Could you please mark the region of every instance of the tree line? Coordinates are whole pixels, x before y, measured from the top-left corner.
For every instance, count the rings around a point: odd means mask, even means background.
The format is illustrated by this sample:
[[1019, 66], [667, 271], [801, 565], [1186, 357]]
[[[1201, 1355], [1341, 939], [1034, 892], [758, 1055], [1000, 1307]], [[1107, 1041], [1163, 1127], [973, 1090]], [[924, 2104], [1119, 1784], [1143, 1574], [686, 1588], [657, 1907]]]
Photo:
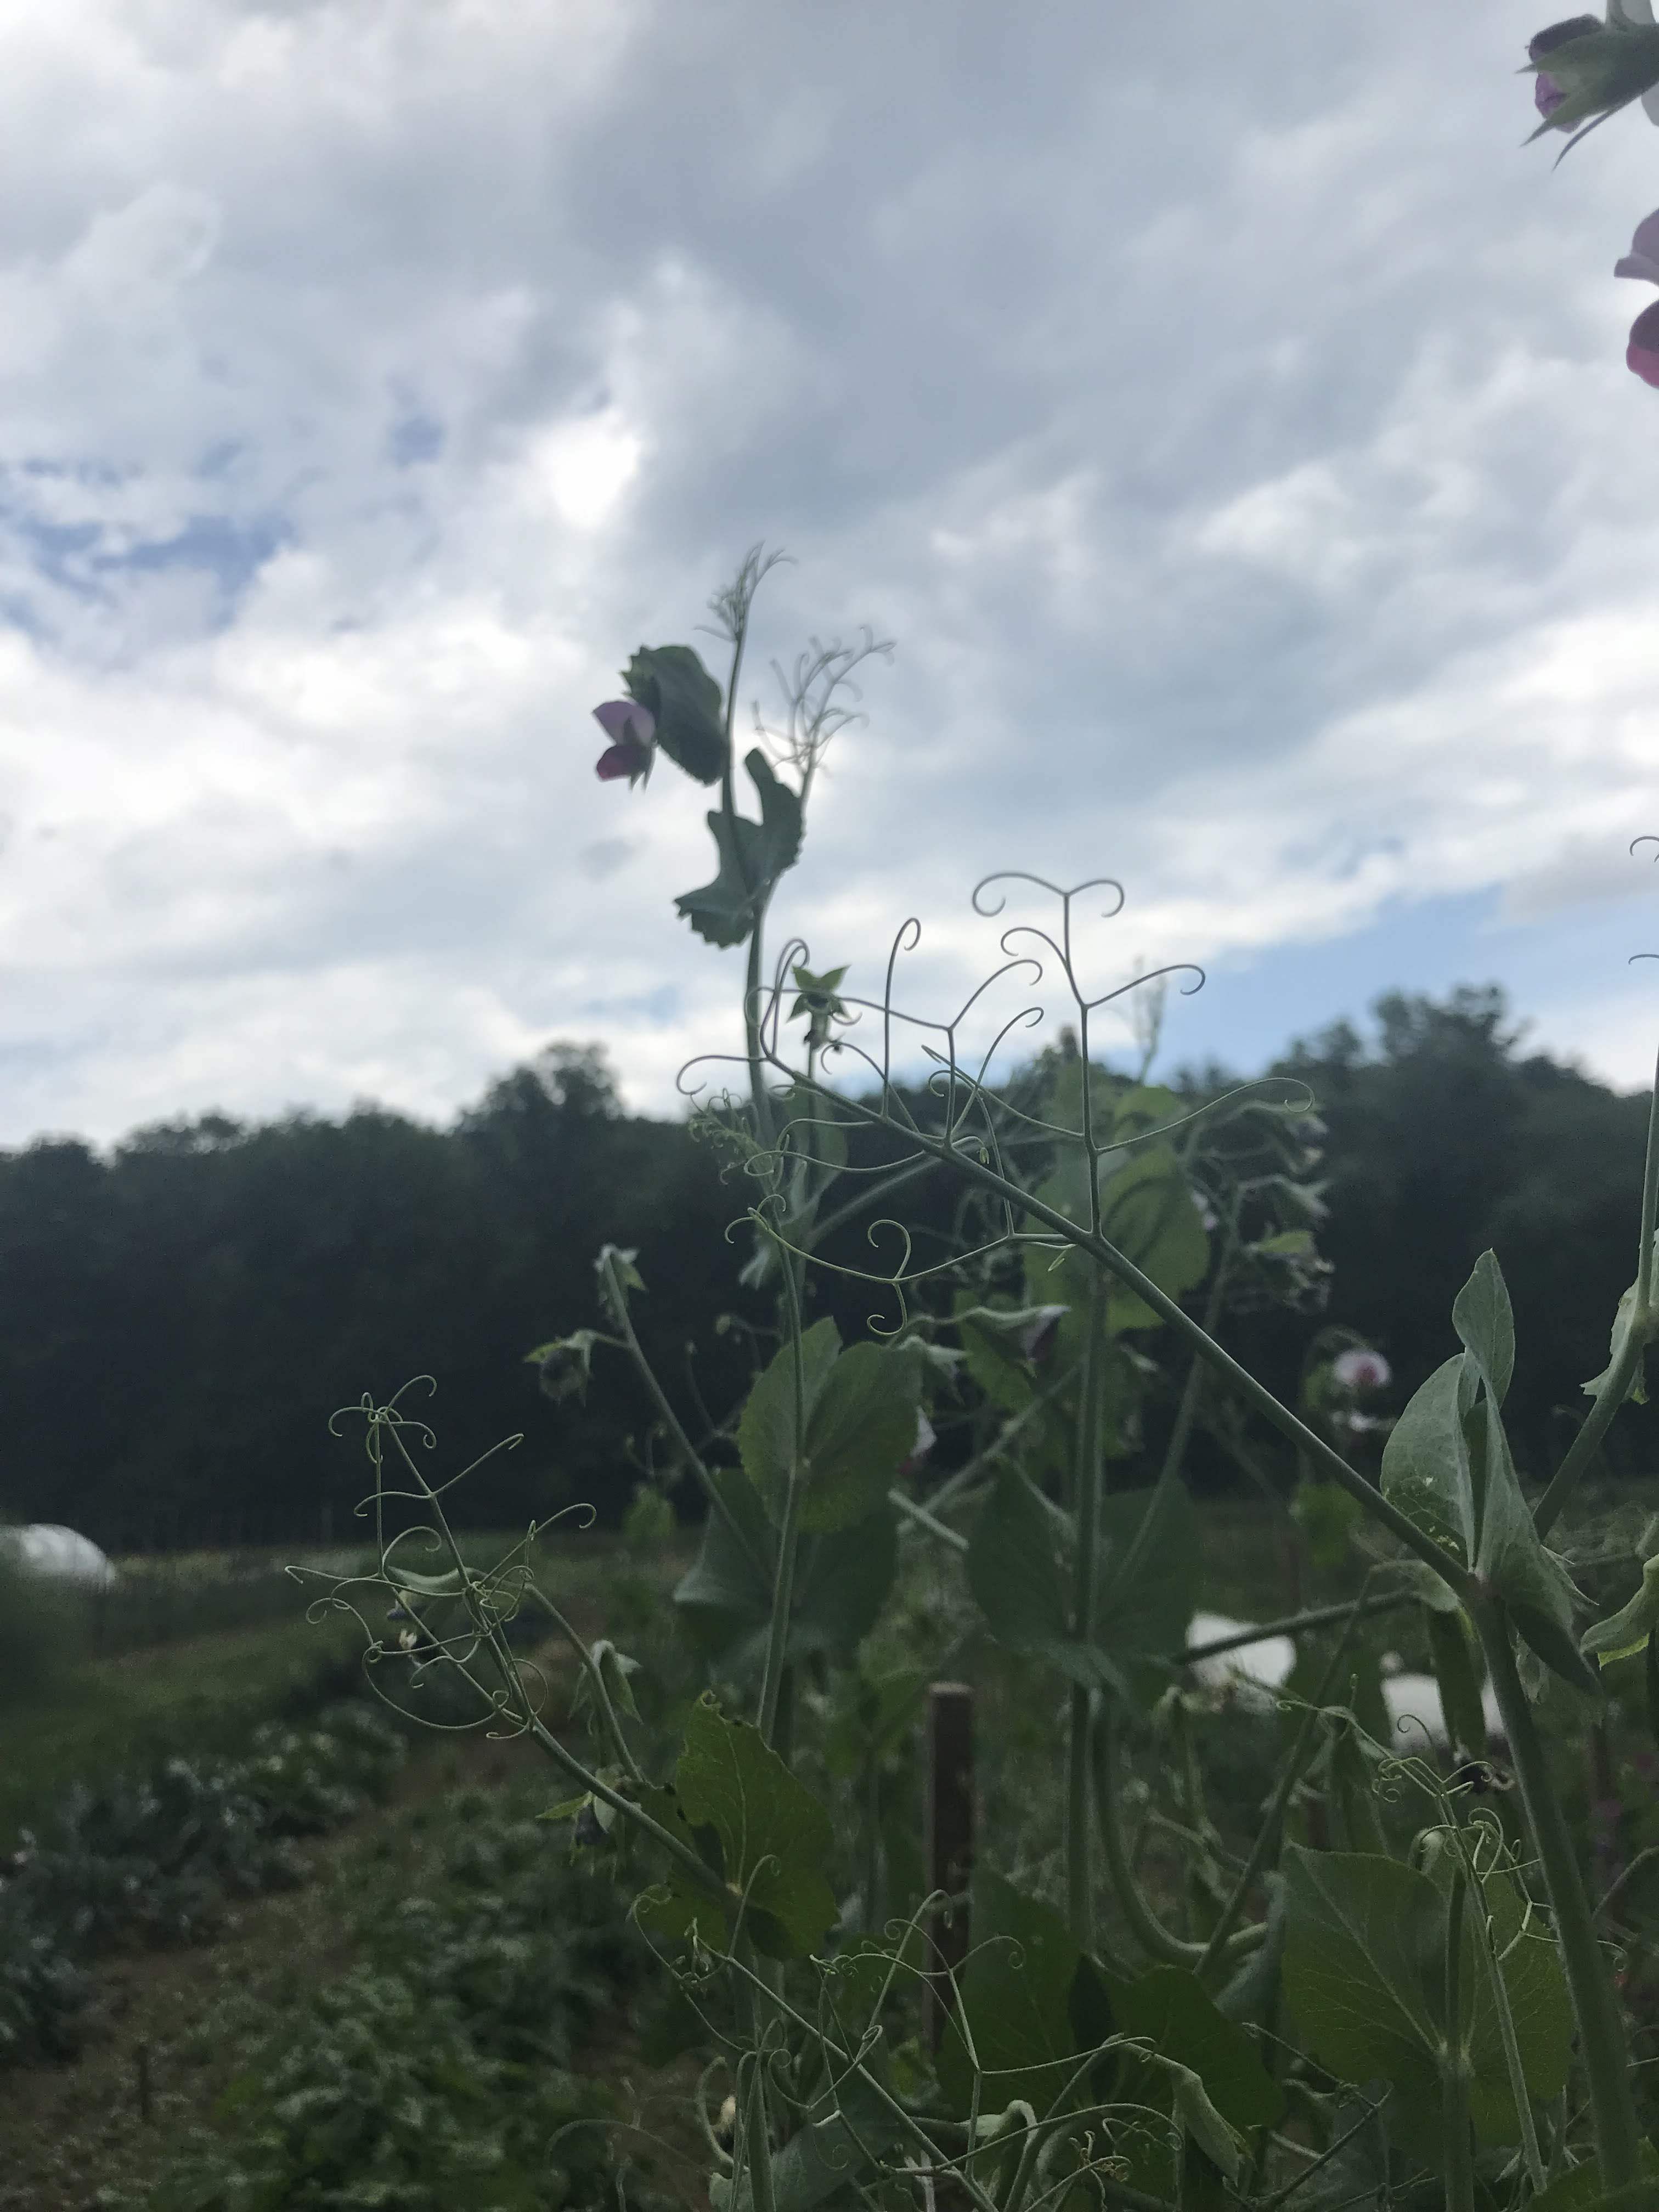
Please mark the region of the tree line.
[[[106, 1151], [54, 1137], [0, 1155], [0, 1509], [19, 1519], [67, 1522], [115, 1547], [240, 1527], [287, 1541], [327, 1524], [343, 1540], [370, 1475], [357, 1425], [330, 1416], [428, 1376], [403, 1402], [437, 1433], [422, 1467], [441, 1480], [515, 1431], [524, 1441], [483, 1461], [456, 1507], [464, 1525], [504, 1525], [583, 1499], [614, 1520], [652, 1461], [654, 1411], [625, 1360], [600, 1349], [588, 1393], [549, 1400], [524, 1355], [538, 1343], [599, 1322], [592, 1263], [605, 1242], [635, 1249], [647, 1294], [635, 1304], [641, 1340], [688, 1429], [697, 1435], [741, 1389], [770, 1302], [739, 1280], [753, 1237], [725, 1233], [750, 1195], [730, 1156], [677, 1123], [625, 1114], [598, 1049], [562, 1043], [501, 1079], [445, 1129], [368, 1106], [336, 1121], [300, 1113], [258, 1124], [210, 1115], [141, 1129]], [[1395, 1404], [1452, 1350], [1449, 1305], [1477, 1254], [1498, 1250], [1528, 1351], [1511, 1426], [1525, 1470], [1542, 1471], [1583, 1412], [1582, 1384], [1604, 1365], [1614, 1304], [1631, 1277], [1647, 1106], [1524, 1046], [1499, 991], [1462, 989], [1443, 1002], [1396, 994], [1377, 1002], [1368, 1034], [1345, 1022], [1292, 1046], [1271, 1071], [1307, 1084], [1326, 1126], [1324, 1255], [1333, 1263], [1328, 1310], [1317, 1321], [1275, 1310], [1239, 1318], [1237, 1350], [1291, 1389], [1310, 1329], [1333, 1322], [1359, 1331], [1393, 1363]], [[956, 1197], [934, 1174], [890, 1207], [921, 1242], [949, 1240]], [[872, 1309], [867, 1286], [830, 1276], [819, 1293], [850, 1335]], [[1616, 1474], [1643, 1465], [1652, 1431], [1641, 1419], [1622, 1431]], [[1213, 1066], [1170, 1079], [1195, 1098], [1237, 1079]], [[1199, 1480], [1227, 1479], [1199, 1453]]]

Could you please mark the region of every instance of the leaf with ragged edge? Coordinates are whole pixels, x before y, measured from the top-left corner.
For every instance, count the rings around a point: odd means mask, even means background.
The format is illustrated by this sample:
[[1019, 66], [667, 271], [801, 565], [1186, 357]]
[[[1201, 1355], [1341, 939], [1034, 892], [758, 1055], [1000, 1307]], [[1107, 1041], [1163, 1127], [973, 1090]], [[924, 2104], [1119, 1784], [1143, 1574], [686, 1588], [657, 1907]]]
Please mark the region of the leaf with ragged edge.
[[[708, 1829], [717, 1841], [732, 1920], [742, 1911], [743, 1923], [759, 1949], [774, 1957], [804, 1957], [821, 1942], [836, 1917], [836, 1899], [823, 1871], [834, 1839], [829, 1814], [750, 1724], [723, 1716], [711, 1696], [704, 1695], [688, 1715], [684, 1750], [676, 1769], [675, 1790], [681, 1814], [693, 1832]], [[676, 1868], [669, 1876], [669, 1889], [678, 1890], [686, 1878]]]
[[1604, 1668], [1644, 1650], [1659, 1620], [1659, 1556], [1645, 1562], [1641, 1586], [1622, 1608], [1593, 1626], [1581, 1639], [1581, 1650]]
[[707, 884], [675, 898], [676, 908], [707, 941], [721, 947], [737, 946], [748, 938], [764, 896], [799, 856], [804, 825], [799, 795], [778, 778], [765, 754], [757, 748], [745, 757], [744, 766], [758, 793], [761, 821], [714, 810], [706, 817], [715, 842], [719, 866], [716, 877]]
[[948, 2021], [938, 2062], [939, 2082], [953, 2111], [965, 2114], [971, 2100], [975, 2061], [983, 2078], [980, 2106], [988, 2113], [1023, 2098], [1042, 2116], [1066, 2087], [1073, 2070], [1076, 2050], [1069, 2002], [1081, 1954], [1063, 1918], [1052, 1907], [1024, 1895], [993, 1872], [982, 1871], [975, 1879], [972, 1920], [974, 1949], [959, 1978], [961, 2004], [973, 2045], [972, 2056], [956, 2014]]
[[[795, 1452], [797, 1389], [795, 1344], [787, 1340], [753, 1384], [738, 1423], [738, 1443], [744, 1469], [775, 1521], [781, 1522]], [[800, 1395], [808, 1421], [830, 1371], [841, 1354], [841, 1339], [834, 1321], [826, 1317], [803, 1332], [799, 1340]]]
[[[1566, 2082], [1571, 2057], [1572, 2017], [1570, 1996], [1558, 1945], [1535, 1917], [1528, 1921], [1514, 1875], [1501, 1868], [1484, 1876], [1482, 1885], [1521, 2061], [1522, 2078], [1531, 2100], [1539, 2104], [1556, 2096]], [[1466, 1926], [1465, 1987], [1474, 1990], [1471, 2053], [1470, 2110], [1479, 2140], [1488, 2145], [1513, 2144], [1522, 2137], [1508, 2071], [1498, 2015], [1487, 1972], [1473, 1956], [1479, 1931]]]
[[693, 648], [684, 645], [638, 649], [622, 678], [629, 696], [647, 708], [654, 719], [656, 744], [684, 771], [705, 786], [719, 781], [726, 756], [721, 690]]
[[1382, 1460], [1381, 1486], [1385, 1498], [1462, 1565], [1474, 1557], [1476, 1534], [1467, 1443], [1462, 1425], [1465, 1388], [1465, 1362], [1456, 1355], [1436, 1370], [1414, 1394], [1388, 1437]]

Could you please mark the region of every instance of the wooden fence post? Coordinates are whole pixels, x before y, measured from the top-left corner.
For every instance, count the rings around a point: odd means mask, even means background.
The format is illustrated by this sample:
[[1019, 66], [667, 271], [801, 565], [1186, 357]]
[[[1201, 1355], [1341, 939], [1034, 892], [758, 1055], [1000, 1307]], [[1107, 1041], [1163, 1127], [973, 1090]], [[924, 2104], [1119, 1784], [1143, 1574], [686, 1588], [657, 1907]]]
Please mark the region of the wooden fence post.
[[959, 1970], [967, 1955], [970, 1939], [969, 1899], [975, 1850], [974, 1695], [971, 1686], [958, 1682], [937, 1682], [929, 1686], [927, 1714], [927, 1786], [926, 1836], [927, 1880], [930, 1891], [943, 1892], [951, 1903], [935, 1909], [928, 1932], [937, 1971], [927, 1983], [927, 2017], [932, 2048], [938, 2050], [951, 2006], [951, 1972]]

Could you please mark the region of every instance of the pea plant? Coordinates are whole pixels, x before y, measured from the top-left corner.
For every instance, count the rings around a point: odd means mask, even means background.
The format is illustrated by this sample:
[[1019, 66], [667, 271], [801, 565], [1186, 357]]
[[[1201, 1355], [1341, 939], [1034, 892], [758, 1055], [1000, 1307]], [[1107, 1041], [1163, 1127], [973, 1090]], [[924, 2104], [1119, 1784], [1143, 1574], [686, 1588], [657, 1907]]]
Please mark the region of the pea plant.
[[[467, 1563], [422, 1458], [433, 1437], [400, 1403], [363, 1401], [379, 1565], [331, 1595], [361, 1610], [391, 1595], [395, 1638], [370, 1628], [369, 1661], [448, 1684], [443, 1725], [489, 1725], [535, 1744], [565, 1785], [547, 1818], [638, 1887], [633, 1917], [672, 1975], [678, 2043], [708, 2058], [698, 2109], [718, 2212], [797, 2212], [854, 2203], [1030, 2212], [1048, 2205], [1584, 2207], [1659, 2202], [1642, 2065], [1640, 1854], [1592, 1901], [1593, 1850], [1567, 1778], [1587, 1741], [1606, 1780], [1659, 1723], [1659, 1537], [1587, 1508], [1586, 1478], [1654, 1340], [1659, 1121], [1632, 1207], [1633, 1270], [1584, 1419], [1547, 1480], [1525, 1486], [1504, 1421], [1517, 1346], [1498, 1259], [1480, 1254], [1449, 1315], [1447, 1359], [1389, 1421], [1386, 1362], [1351, 1335], [1323, 1327], [1317, 1102], [1283, 1080], [1215, 1092], [1151, 1081], [1164, 991], [1202, 981], [1182, 967], [1097, 987], [1095, 928], [1123, 893], [1010, 872], [972, 894], [998, 940], [992, 972], [956, 1012], [929, 1018], [901, 1006], [897, 982], [921, 927], [902, 924], [875, 994], [768, 927], [829, 744], [857, 712], [857, 678], [887, 647], [814, 641], [781, 680], [786, 714], [738, 759], [736, 705], [756, 597], [773, 562], [757, 550], [710, 604], [729, 658], [724, 686], [689, 645], [640, 648], [600, 721], [600, 779], [647, 787], [664, 765], [709, 791], [714, 875], [674, 904], [711, 949], [741, 956], [741, 1048], [688, 1071], [696, 1130], [722, 1151], [743, 1238], [753, 1373], [738, 1403], [714, 1413], [653, 1368], [637, 1333], [638, 1255], [607, 1246], [596, 1260], [597, 1317], [531, 1354], [550, 1395], [582, 1392], [607, 1358], [630, 1364], [654, 1407], [653, 1458], [629, 1530], [664, 1529], [672, 1483], [701, 1499], [701, 1548], [674, 1594], [691, 1681], [672, 1695], [612, 1637], [586, 1640], [538, 1583], [530, 1536], [489, 1571]], [[1198, 1446], [1254, 1481], [1331, 1588], [1256, 1627], [1195, 1637], [1202, 1545], [1189, 1479]], [[917, 1846], [916, 1736], [929, 1685], [958, 1676], [986, 1686], [980, 1755], [1027, 1816], [939, 1883]], [[1542, 129], [1577, 130], [1659, 87], [1659, 33], [1618, 1], [1532, 41]], [[1444, 1718], [1444, 1745], [1401, 1744], [1378, 1698], [1377, 1620], [1426, 1655]], [[1227, 1346], [1263, 1308], [1309, 1317], [1299, 1384], [1277, 1395]], [[1297, 1661], [1270, 1709], [1215, 1701], [1206, 1665], [1267, 1638], [1289, 1639]], [[516, 1649], [528, 1619], [568, 1646], [581, 1725], [558, 1723]], [[1060, 1042], [1010, 1074], [1015, 1045], [1049, 1002], [1064, 1012]], [[1139, 1052], [1131, 1073], [1100, 1065], [1102, 1032], [1127, 1012]], [[877, 1310], [850, 1342], [825, 1305], [851, 1297]], [[947, 1213], [921, 1225], [911, 1201], [943, 1189]]]

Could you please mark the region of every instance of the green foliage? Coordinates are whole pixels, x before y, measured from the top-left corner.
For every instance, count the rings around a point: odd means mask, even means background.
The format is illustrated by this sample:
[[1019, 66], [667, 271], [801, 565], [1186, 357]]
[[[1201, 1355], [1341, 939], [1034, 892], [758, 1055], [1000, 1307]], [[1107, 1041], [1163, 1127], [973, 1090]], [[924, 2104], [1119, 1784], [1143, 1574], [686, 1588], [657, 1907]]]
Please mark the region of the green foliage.
[[[1481, 2140], [1499, 2144], [1520, 2140], [1496, 2005], [1476, 1948], [1480, 1941], [1473, 1911], [1463, 1923], [1461, 2019], [1449, 2024], [1443, 2002], [1443, 1962], [1448, 1938], [1445, 1893], [1428, 1875], [1391, 1858], [1351, 1853], [1314, 1852], [1292, 1844], [1285, 1854], [1288, 1930], [1285, 1969], [1285, 1991], [1312, 2051], [1339, 2077], [1358, 2084], [1379, 2077], [1395, 2088], [1389, 2122], [1416, 2155], [1432, 2166], [1442, 2157], [1440, 2072], [1449, 2031], [1468, 2040], [1471, 2113]], [[1565, 1984], [1555, 1946], [1541, 1929], [1528, 1925], [1510, 1875], [1498, 1869], [1484, 1877], [1485, 1897], [1528, 2091], [1535, 2102], [1556, 2095], [1566, 2079], [1571, 2030]]]
[[655, 744], [694, 781], [708, 785], [719, 781], [727, 757], [720, 690], [693, 647], [675, 645], [655, 648], [640, 647], [622, 676], [628, 696], [647, 708], [655, 720]]
[[738, 945], [748, 938], [771, 890], [798, 857], [802, 836], [802, 812], [799, 795], [777, 776], [765, 754], [757, 747], [745, 757], [744, 766], [759, 799], [761, 820], [712, 810], [706, 818], [716, 848], [719, 866], [716, 877], [707, 884], [676, 898], [676, 908], [705, 941], [720, 948]]
[[684, 1747], [675, 1771], [674, 1795], [679, 1820], [691, 1834], [713, 1844], [704, 1856], [726, 1892], [721, 1905], [676, 1864], [665, 1888], [648, 1892], [639, 1907], [643, 1925], [665, 1936], [681, 1937], [695, 1925], [706, 1944], [722, 1945], [730, 1926], [739, 1923], [761, 1951], [777, 1958], [803, 1957], [821, 1942], [836, 1915], [836, 1900], [823, 1871], [833, 1842], [829, 1815], [753, 1726], [725, 1717], [709, 1697], [696, 1704], [686, 1721]]

